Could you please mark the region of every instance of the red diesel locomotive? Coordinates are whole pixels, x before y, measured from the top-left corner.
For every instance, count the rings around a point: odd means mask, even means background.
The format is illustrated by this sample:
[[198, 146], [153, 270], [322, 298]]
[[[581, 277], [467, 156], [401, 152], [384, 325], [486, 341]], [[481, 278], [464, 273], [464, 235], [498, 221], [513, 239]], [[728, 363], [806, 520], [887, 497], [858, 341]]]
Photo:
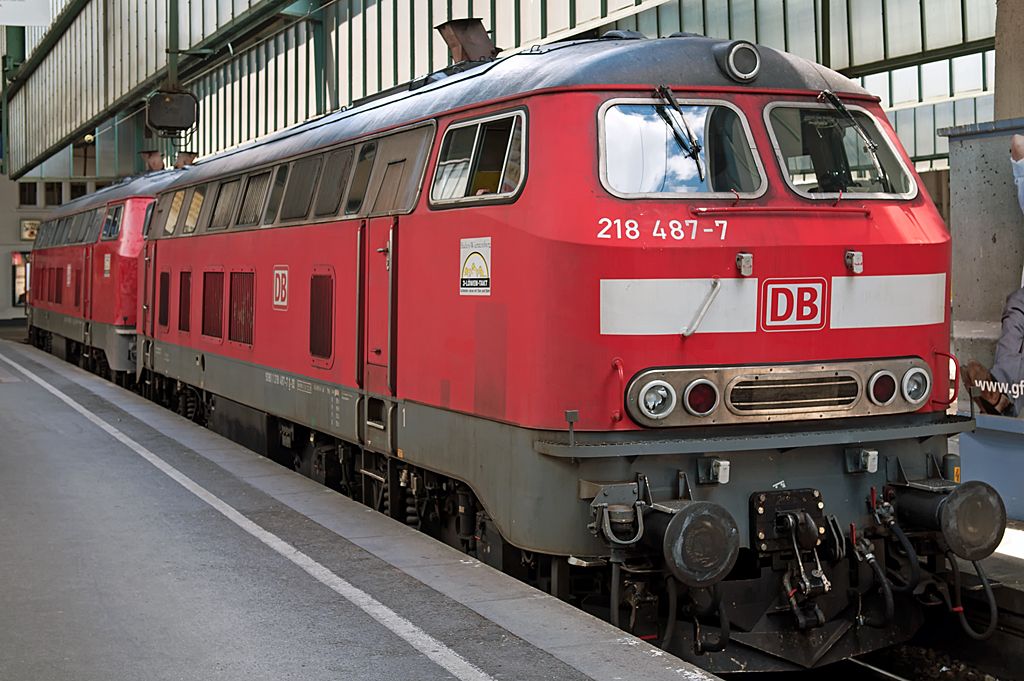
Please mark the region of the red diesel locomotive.
[[[681, 34], [657, 40], [617, 31], [602, 39], [552, 45], [496, 60], [462, 63], [342, 111], [203, 160], [161, 187], [139, 263], [137, 374], [144, 393], [367, 503], [715, 671], [811, 668], [907, 639], [920, 627], [925, 609], [953, 610], [945, 565], [957, 556], [975, 562], [993, 552], [1003, 533], [1006, 515], [998, 495], [984, 483], [959, 484], [959, 459], [947, 451], [947, 436], [972, 428], [972, 419], [948, 415], [950, 237], [874, 96], [824, 67], [766, 47]], [[37, 339], [61, 332], [35, 323], [42, 307], [32, 313]]]
[[177, 171], [166, 171], [135, 178], [101, 190], [62, 205], [41, 225], [33, 251], [29, 311], [30, 340], [62, 357], [123, 383], [122, 379], [135, 371], [136, 319], [138, 274], [137, 265], [143, 239], [143, 225], [152, 209], [155, 194], [178, 175]]

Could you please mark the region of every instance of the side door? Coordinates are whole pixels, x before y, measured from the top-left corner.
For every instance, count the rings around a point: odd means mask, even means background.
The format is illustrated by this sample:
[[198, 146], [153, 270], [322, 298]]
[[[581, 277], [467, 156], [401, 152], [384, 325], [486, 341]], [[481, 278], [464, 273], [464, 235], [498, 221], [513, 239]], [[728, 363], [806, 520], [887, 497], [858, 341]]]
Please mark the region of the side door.
[[[435, 125], [431, 123], [365, 143], [359, 148], [354, 174], [348, 190], [345, 212], [350, 215], [359, 214], [369, 216], [360, 222], [359, 303], [360, 344], [357, 357], [360, 385], [367, 393], [388, 396], [397, 396], [399, 318], [398, 299], [400, 264], [400, 214], [410, 213], [415, 204], [434, 137]], [[387, 424], [391, 418], [382, 411], [386, 405], [380, 400], [369, 397], [366, 410], [368, 423]]]
[[153, 339], [155, 328], [155, 296], [157, 269], [156, 263], [157, 243], [148, 239], [143, 242], [141, 275], [142, 290], [140, 299], [141, 307], [139, 318], [139, 327], [142, 333], [141, 344], [136, 360], [138, 377], [143, 368], [152, 368]]
[[[370, 217], [366, 222], [366, 252], [364, 258], [366, 265], [366, 292], [365, 315], [366, 322], [364, 387], [371, 392], [396, 395], [396, 348], [398, 323], [397, 294], [399, 242], [399, 216]], [[397, 196], [402, 184], [406, 161], [402, 159], [387, 163], [375, 199], [372, 212], [377, 214], [389, 212], [394, 209]]]
[[366, 253], [363, 260], [366, 264], [365, 302], [364, 387], [371, 393], [394, 395], [393, 373], [393, 333], [396, 329], [395, 308], [393, 301], [397, 268], [397, 218], [382, 217], [366, 220]]
[[94, 211], [88, 230], [86, 238], [86, 246], [84, 250], [83, 272], [82, 313], [84, 318], [91, 321], [93, 317], [92, 303], [93, 295], [94, 277], [96, 273], [95, 261], [95, 245], [99, 236], [105, 214], [105, 208], [99, 208]]

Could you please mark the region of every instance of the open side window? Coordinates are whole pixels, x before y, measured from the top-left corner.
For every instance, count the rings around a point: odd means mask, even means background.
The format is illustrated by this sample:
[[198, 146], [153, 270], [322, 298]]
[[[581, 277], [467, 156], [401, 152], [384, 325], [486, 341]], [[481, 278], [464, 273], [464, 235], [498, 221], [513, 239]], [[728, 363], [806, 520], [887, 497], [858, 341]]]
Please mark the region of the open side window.
[[438, 159], [430, 195], [431, 203], [435, 205], [468, 201], [484, 201], [510, 198], [516, 194], [523, 182], [526, 156], [525, 131], [526, 116], [521, 110], [513, 113], [451, 125], [445, 133]]
[[106, 218], [104, 222], [101, 238], [104, 240], [109, 240], [116, 239], [120, 232], [123, 209], [123, 204], [109, 207], [106, 214]]

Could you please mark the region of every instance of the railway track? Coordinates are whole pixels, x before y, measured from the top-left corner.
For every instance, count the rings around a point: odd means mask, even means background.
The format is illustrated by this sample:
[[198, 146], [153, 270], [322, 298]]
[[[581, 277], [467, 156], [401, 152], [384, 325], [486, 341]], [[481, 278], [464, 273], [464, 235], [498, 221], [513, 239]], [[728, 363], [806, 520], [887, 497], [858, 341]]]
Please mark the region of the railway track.
[[820, 681], [824, 679], [832, 681], [1007, 681], [1012, 677], [997, 677], [960, 660], [940, 650], [908, 645], [901, 645], [888, 650], [875, 652], [860, 658], [849, 658], [822, 668], [803, 671], [759, 673], [753, 676], [747, 673], [719, 674], [722, 678], [731, 681]]

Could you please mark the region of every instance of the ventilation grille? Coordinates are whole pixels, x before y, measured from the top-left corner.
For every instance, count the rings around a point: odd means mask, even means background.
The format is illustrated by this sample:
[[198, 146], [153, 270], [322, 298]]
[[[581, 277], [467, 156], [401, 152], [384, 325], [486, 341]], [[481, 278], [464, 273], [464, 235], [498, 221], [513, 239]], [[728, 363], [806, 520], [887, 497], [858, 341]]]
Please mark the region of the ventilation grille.
[[270, 170], [248, 178], [237, 222], [238, 225], [251, 225], [257, 223], [261, 216], [264, 201], [270, 178]]
[[75, 277], [74, 304], [75, 308], [79, 308], [81, 304], [81, 293], [82, 277], [81, 270], [75, 270]]
[[755, 380], [741, 379], [733, 385], [729, 393], [729, 400], [732, 408], [739, 412], [752, 413], [795, 412], [843, 409], [851, 406], [858, 400], [859, 384], [853, 376], [830, 374], [818, 377], [762, 377]]
[[161, 272], [159, 279], [159, 307], [158, 322], [160, 327], [167, 327], [169, 323], [169, 302], [170, 272]]
[[65, 288], [65, 284], [63, 276], [64, 274], [64, 268], [56, 268], [53, 270], [55, 287], [55, 303], [61, 306], [63, 297], [63, 289]]
[[254, 282], [255, 276], [253, 272], [232, 272], [230, 276], [230, 306], [231, 312], [229, 326], [229, 340], [251, 345], [253, 341], [254, 293]]
[[191, 310], [191, 272], [187, 271], [182, 271], [180, 275], [179, 308], [179, 330], [185, 332], [190, 332]]
[[203, 291], [203, 315], [202, 334], [219, 339], [223, 337], [223, 319], [224, 272], [204, 272]]
[[325, 359], [331, 358], [333, 350], [333, 278], [329, 275], [313, 275], [311, 279], [310, 306], [310, 331], [309, 342], [310, 352], [313, 357]]

